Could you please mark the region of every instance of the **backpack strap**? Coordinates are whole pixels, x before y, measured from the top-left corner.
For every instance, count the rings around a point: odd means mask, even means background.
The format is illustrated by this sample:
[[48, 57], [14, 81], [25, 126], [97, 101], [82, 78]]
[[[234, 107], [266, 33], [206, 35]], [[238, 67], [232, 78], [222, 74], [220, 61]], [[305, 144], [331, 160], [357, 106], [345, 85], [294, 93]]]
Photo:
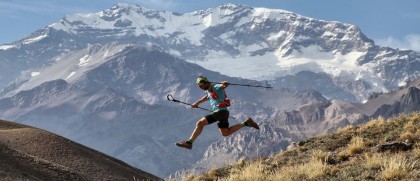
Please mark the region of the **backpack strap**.
[[224, 100], [217, 105], [217, 107], [221, 108], [228, 107], [231, 105], [230, 100], [227, 96], [226, 92], [227, 91], [223, 90], [225, 96]]

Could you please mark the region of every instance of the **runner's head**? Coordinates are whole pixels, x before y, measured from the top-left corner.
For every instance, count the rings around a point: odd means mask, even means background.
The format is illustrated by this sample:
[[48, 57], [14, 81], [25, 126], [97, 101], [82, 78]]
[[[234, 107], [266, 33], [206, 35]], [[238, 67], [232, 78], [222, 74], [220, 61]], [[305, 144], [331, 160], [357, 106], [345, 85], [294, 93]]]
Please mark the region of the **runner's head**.
[[204, 90], [208, 90], [210, 86], [210, 83], [207, 78], [203, 76], [199, 76], [196, 80], [196, 84], [202, 89]]

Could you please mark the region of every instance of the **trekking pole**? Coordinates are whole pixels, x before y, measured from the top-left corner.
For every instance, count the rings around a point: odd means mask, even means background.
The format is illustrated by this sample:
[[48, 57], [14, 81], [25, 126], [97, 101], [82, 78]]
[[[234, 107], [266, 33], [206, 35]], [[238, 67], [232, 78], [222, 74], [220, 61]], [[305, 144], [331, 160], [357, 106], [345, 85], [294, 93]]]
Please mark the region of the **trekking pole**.
[[[254, 87], [267, 88], [272, 88], [274, 87], [268, 86], [264, 86], [254, 85], [242, 84], [228, 83], [228, 85], [244, 86], [250, 87]], [[223, 83], [215, 82], [209, 82], [212, 83], [217, 84], [221, 84]]]
[[[172, 101], [174, 102], [183, 104], [192, 106], [193, 105], [185, 102], [184, 102], [174, 99], [172, 95], [170, 94], [167, 95], [167, 99], [168, 101]], [[208, 111], [209, 112], [213, 112], [208, 109], [206, 109], [202, 107], [200, 107], [198, 106], [197, 108]], [[231, 118], [236, 120], [236, 118], [231, 116], [228, 116]]]
[[[170, 94], [167, 95], [167, 100], [170, 101], [171, 101], [183, 104], [192, 106], [193, 105], [185, 102], [184, 102], [174, 99], [172, 95]], [[210, 110], [200, 107], [197, 107], [197, 108], [211, 112]]]

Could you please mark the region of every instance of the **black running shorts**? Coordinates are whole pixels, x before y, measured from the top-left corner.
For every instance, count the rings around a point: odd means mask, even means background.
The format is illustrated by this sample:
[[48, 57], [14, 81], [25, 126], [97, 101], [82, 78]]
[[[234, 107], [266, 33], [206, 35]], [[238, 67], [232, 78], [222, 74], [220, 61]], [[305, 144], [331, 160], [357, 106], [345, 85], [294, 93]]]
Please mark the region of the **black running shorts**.
[[208, 124], [211, 124], [217, 121], [219, 121], [218, 123], [218, 127], [221, 128], [229, 128], [229, 124], [228, 120], [229, 116], [229, 111], [227, 110], [220, 110], [216, 112], [214, 112], [212, 113], [205, 116], [205, 117], [208, 122]]

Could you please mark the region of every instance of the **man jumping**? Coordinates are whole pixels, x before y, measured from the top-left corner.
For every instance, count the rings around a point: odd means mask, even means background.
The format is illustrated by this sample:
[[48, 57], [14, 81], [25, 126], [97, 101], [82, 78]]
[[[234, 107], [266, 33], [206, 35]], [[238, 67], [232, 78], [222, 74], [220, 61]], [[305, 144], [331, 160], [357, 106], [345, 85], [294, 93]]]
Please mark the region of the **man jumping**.
[[206, 77], [201, 76], [197, 78], [196, 83], [200, 88], [206, 92], [206, 96], [203, 97], [195, 103], [191, 105], [192, 108], [196, 108], [202, 103], [208, 100], [210, 101], [212, 113], [209, 114], [200, 119], [196, 124], [196, 127], [188, 141], [183, 141], [176, 143], [177, 146], [182, 147], [188, 149], [192, 149], [193, 143], [200, 134], [205, 126], [213, 123], [218, 121], [218, 126], [222, 135], [224, 136], [228, 136], [242, 128], [246, 126], [256, 128], [254, 129], [259, 129], [258, 124], [254, 122], [251, 118], [248, 118], [243, 122], [230, 127], [228, 121], [229, 115], [228, 106], [230, 106], [230, 101], [227, 97], [225, 92], [225, 88], [229, 87], [229, 83], [226, 81], [221, 82], [221, 84], [211, 84]]

